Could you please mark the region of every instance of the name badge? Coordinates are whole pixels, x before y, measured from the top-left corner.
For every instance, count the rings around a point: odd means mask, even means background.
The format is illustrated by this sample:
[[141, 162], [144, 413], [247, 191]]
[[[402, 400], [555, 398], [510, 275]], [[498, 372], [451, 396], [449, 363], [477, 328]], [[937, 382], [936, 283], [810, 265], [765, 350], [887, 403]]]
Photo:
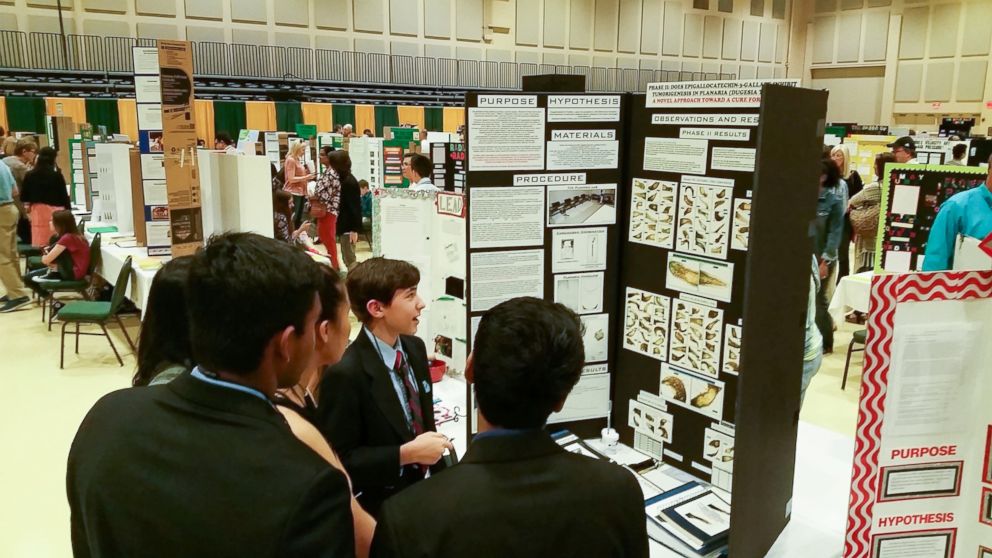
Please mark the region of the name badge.
[[429, 382], [425, 380], [422, 381], [423, 390], [426, 394], [431, 392], [431, 386]]

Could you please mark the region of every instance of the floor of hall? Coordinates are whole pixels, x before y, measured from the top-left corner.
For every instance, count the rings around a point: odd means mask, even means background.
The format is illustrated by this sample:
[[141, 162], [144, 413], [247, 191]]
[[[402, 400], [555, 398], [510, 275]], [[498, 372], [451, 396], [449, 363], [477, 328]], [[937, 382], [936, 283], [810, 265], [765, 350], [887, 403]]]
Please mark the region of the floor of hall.
[[[0, 393], [0, 435], [4, 448], [0, 487], [0, 556], [15, 558], [61, 558], [71, 556], [69, 533], [69, 512], [65, 494], [65, 464], [69, 446], [81, 420], [95, 401], [109, 392], [129, 386], [136, 362], [119, 328], [109, 329], [126, 365], [119, 366], [105, 338], [94, 336], [81, 337], [79, 355], [74, 353], [72, 339], [67, 335], [65, 369], [59, 369], [59, 336], [57, 323], [49, 333], [37, 306], [32, 305], [21, 311], [0, 315], [0, 349], [5, 387]], [[863, 353], [855, 353], [851, 365], [851, 377], [846, 390], [840, 388], [847, 345], [856, 326], [839, 324], [834, 355], [828, 355], [809, 389], [801, 418], [795, 506], [789, 535], [780, 540], [769, 556], [804, 556], [812, 558], [840, 556], [846, 512], [846, 483], [849, 476]], [[464, 422], [449, 422], [441, 430], [456, 437], [460, 456], [464, 449]], [[136, 340], [140, 323], [135, 315], [123, 319], [132, 337]], [[448, 385], [435, 391], [442, 396], [459, 391]], [[359, 244], [359, 260], [370, 256], [364, 242]], [[353, 335], [359, 330], [353, 322]]]

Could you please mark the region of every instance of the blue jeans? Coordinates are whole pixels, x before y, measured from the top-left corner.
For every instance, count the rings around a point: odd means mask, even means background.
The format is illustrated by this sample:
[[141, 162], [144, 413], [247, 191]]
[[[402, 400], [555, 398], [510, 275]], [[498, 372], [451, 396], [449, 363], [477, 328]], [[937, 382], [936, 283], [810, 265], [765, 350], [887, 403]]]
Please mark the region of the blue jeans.
[[821, 365], [823, 356], [822, 349], [821, 349], [812, 360], [804, 361], [803, 368], [801, 390], [800, 408], [801, 408], [805, 395], [807, 389], [812, 379], [818, 371]]

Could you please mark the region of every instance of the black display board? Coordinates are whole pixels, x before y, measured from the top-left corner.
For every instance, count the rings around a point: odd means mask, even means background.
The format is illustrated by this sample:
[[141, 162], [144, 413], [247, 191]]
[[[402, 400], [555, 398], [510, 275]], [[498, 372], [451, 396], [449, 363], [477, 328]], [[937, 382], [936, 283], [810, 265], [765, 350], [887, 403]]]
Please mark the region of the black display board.
[[969, 147], [968, 166], [980, 166], [989, 163], [990, 157], [992, 157], [992, 139], [972, 139]]
[[[619, 279], [619, 201], [623, 196], [620, 156], [623, 151], [623, 126], [626, 96], [541, 93], [471, 93], [466, 96], [468, 158], [466, 198], [468, 213], [468, 292], [470, 345], [481, 314], [498, 302], [517, 296], [528, 295], [560, 301], [576, 310], [584, 321], [587, 367], [580, 383], [592, 379], [601, 389], [603, 403], [598, 417], [560, 423], [582, 436], [598, 436], [608, 414], [608, 377], [586, 378], [592, 374], [613, 374], [614, 344], [610, 341], [618, 325], [616, 304]], [[533, 274], [540, 270], [540, 286], [535, 283]], [[536, 204], [540, 204], [539, 219], [534, 219]]]
[[464, 193], [465, 183], [466, 178], [465, 173], [467, 155], [463, 142], [448, 142], [446, 143], [431, 143], [429, 155], [433, 164], [432, 183], [443, 191], [458, 193]]
[[985, 182], [987, 175], [984, 169], [958, 166], [920, 165], [898, 165], [888, 164], [886, 168], [881, 204], [885, 210], [884, 219], [880, 220], [875, 262], [875, 272], [902, 272], [919, 271], [922, 267], [930, 232], [942, 204], [955, 194], [974, 188]]
[[[618, 333], [613, 421], [623, 441], [650, 454], [663, 449], [662, 461], [733, 493], [730, 550], [733, 557], [763, 556], [788, 521], [792, 488], [811, 254], [807, 233], [815, 208], [827, 93], [782, 86], [766, 86], [746, 94], [729, 85], [722, 92], [719, 84], [701, 84], [684, 90], [668, 89], [658, 107], [647, 107], [646, 96], [635, 95], [630, 109], [625, 214], [621, 260], [621, 308], [624, 329]], [[641, 422], [649, 414], [662, 419], [658, 424]]]

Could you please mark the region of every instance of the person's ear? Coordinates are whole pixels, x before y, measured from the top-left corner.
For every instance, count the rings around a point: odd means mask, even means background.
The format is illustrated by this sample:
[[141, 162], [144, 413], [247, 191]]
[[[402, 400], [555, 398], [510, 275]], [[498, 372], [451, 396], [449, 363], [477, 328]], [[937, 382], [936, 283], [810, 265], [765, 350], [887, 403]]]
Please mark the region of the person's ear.
[[380, 301], [372, 299], [368, 301], [366, 305], [366, 309], [369, 315], [374, 318], [382, 318], [384, 314], [384, 305]]
[[278, 334], [278, 341], [276, 347], [276, 356], [280, 361], [289, 362], [293, 354], [292, 347], [292, 337], [295, 336], [295, 326], [288, 326]]
[[317, 333], [317, 338], [318, 344], [322, 345], [328, 343], [330, 336], [330, 331], [331, 325], [329, 320], [321, 320], [318, 324], [316, 329]]
[[466, 380], [470, 383], [474, 383], [474, 353], [470, 353], [467, 358], [465, 368], [465, 376]]

